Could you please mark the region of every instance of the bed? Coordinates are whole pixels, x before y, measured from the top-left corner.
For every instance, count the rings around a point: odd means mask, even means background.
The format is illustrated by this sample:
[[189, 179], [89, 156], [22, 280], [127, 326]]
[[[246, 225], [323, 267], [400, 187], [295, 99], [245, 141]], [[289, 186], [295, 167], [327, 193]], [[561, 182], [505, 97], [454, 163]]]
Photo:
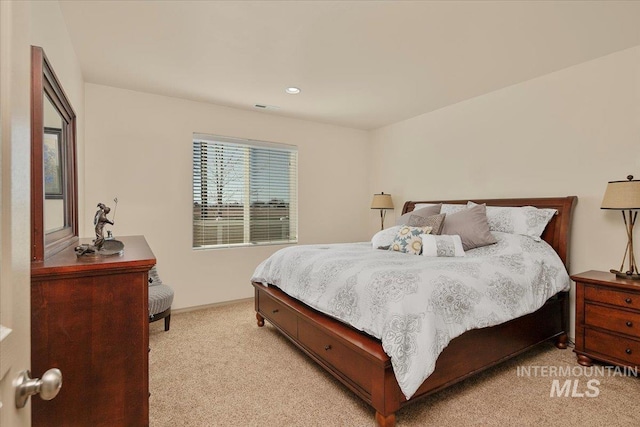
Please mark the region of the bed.
[[[556, 293], [534, 311], [493, 326], [473, 328], [448, 341], [434, 363], [436, 368], [408, 393], [403, 373], [393, 371], [398, 369], [397, 359], [392, 360], [383, 348], [384, 342], [374, 336], [306, 304], [282, 291], [275, 283], [264, 283], [254, 277], [252, 281], [255, 291], [255, 307], [258, 326], [263, 326], [265, 319], [312, 359], [376, 410], [375, 419], [379, 426], [394, 426], [398, 409], [517, 355], [544, 341], [553, 340], [559, 349], [566, 348], [569, 323], [569, 298], [567, 290]], [[532, 206], [542, 209], [553, 209], [557, 211], [546, 226], [541, 237], [557, 254], [558, 261], [568, 272], [570, 230], [573, 208], [577, 201], [575, 196], [551, 198], [493, 199], [473, 199], [474, 203], [497, 207], [513, 207]], [[402, 214], [412, 212], [415, 206], [439, 203], [451, 205], [467, 204], [467, 200], [409, 201], [404, 204]], [[500, 245], [506, 236], [499, 236]], [[325, 248], [311, 248], [317, 251]]]

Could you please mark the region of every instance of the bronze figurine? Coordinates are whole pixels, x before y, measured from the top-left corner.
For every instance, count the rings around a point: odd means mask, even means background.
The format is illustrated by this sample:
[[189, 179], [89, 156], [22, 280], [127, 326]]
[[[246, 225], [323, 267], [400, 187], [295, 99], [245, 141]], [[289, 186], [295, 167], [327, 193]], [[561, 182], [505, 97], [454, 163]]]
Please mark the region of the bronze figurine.
[[104, 231], [103, 229], [106, 223], [113, 225], [115, 223], [107, 218], [107, 214], [112, 210], [103, 204], [104, 203], [100, 203], [96, 206], [100, 209], [96, 213], [94, 217], [94, 221], [96, 238], [93, 242], [95, 247], [97, 251], [101, 250], [104, 243]]
[[[104, 226], [107, 224], [114, 225], [114, 221], [108, 219], [107, 215], [111, 212], [111, 209], [103, 203], [98, 203], [96, 207], [100, 208], [96, 211], [94, 218], [95, 233], [96, 237], [92, 245], [87, 244], [83, 244], [75, 248], [75, 251], [78, 257], [83, 256], [95, 256], [99, 255], [106, 256], [122, 254], [124, 246], [122, 242], [114, 239], [110, 231], [108, 231], [108, 238], [105, 239], [104, 234]], [[109, 244], [105, 247], [105, 240], [107, 239]], [[117, 198], [114, 199], [117, 208]]]

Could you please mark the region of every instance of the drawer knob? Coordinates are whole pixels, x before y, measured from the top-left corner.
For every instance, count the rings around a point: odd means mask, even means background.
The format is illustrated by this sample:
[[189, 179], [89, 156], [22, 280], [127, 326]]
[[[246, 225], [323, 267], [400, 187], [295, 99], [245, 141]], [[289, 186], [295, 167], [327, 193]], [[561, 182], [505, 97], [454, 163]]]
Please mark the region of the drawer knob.
[[279, 309], [274, 309], [273, 311], [272, 309], [272, 314], [275, 314], [279, 312]]
[[331, 350], [332, 346], [331, 345], [327, 345], [324, 347], [325, 351], [327, 351]]
[[633, 325], [634, 324], [630, 321], [627, 321], [626, 324], [627, 327], [632, 327]]
[[630, 298], [625, 298], [625, 302], [628, 304], [631, 304], [632, 303], [632, 299]]
[[629, 348], [628, 347], [625, 351], [625, 353], [629, 355], [632, 354], [632, 350]]

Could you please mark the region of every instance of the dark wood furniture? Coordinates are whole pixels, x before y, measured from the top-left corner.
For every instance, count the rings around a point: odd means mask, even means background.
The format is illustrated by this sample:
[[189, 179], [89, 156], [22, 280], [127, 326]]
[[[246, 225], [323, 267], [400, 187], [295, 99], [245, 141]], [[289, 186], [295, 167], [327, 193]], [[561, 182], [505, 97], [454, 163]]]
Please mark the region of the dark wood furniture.
[[32, 372], [38, 376], [50, 368], [59, 368], [63, 375], [63, 386], [55, 400], [46, 401], [36, 398], [32, 399], [33, 426], [149, 426], [148, 353], [149, 349], [148, 302], [148, 271], [157, 261], [142, 235], [119, 238], [126, 245], [122, 256], [87, 258], [77, 258], [72, 246], [31, 266], [32, 354]]
[[170, 330], [171, 308], [168, 308], [162, 312], [154, 315], [149, 315], [149, 323], [151, 323], [159, 320], [164, 319], [164, 328], [165, 332]]
[[626, 280], [618, 278], [613, 273], [598, 271], [589, 271], [571, 276], [576, 283], [576, 343], [574, 351], [577, 355], [578, 363], [585, 366], [591, 366], [594, 359], [616, 365], [635, 367], [640, 366], [640, 282], [632, 280]]
[[[420, 398], [443, 389], [490, 367], [509, 359], [546, 340], [555, 339], [557, 348], [566, 348], [569, 323], [569, 301], [568, 292], [563, 292], [555, 296], [536, 312], [493, 327], [469, 331], [452, 341], [439, 357], [434, 372], [421, 386], [408, 402], [397, 384], [389, 358], [383, 350], [380, 341], [316, 311], [273, 286], [266, 287], [258, 283], [253, 283], [255, 290], [255, 307], [258, 326], [263, 326], [265, 318], [299, 348], [361, 398], [375, 409], [376, 423], [381, 426], [395, 426], [395, 412], [407, 404], [414, 402]], [[577, 197], [571, 196], [558, 198], [540, 198], [472, 200], [476, 202], [494, 206], [532, 206], [557, 209], [558, 213], [551, 221], [542, 236], [557, 252], [567, 267], [572, 213]], [[403, 213], [413, 210], [416, 203], [466, 203], [466, 200], [445, 201], [405, 202]]]
[[[65, 248], [74, 245], [78, 242], [78, 207], [76, 153], [76, 115], [55, 73], [42, 48], [32, 45], [31, 50], [31, 229], [31, 261], [39, 262]], [[59, 163], [46, 165], [45, 154], [45, 128], [53, 129], [60, 132]], [[44, 182], [53, 178], [46, 174], [52, 170], [60, 170], [60, 183], [61, 194], [54, 200], [47, 196]], [[57, 213], [60, 223], [47, 226], [45, 217], [52, 217], [52, 212]]]

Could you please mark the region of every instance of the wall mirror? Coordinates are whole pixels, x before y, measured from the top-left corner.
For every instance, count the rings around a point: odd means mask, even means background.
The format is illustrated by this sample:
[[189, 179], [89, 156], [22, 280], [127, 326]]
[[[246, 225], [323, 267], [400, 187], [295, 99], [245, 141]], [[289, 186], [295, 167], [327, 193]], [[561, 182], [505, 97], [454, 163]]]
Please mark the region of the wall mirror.
[[76, 140], [76, 116], [42, 48], [32, 45], [31, 52], [31, 220], [32, 261], [41, 261], [66, 247], [76, 244], [78, 240], [77, 205]]

